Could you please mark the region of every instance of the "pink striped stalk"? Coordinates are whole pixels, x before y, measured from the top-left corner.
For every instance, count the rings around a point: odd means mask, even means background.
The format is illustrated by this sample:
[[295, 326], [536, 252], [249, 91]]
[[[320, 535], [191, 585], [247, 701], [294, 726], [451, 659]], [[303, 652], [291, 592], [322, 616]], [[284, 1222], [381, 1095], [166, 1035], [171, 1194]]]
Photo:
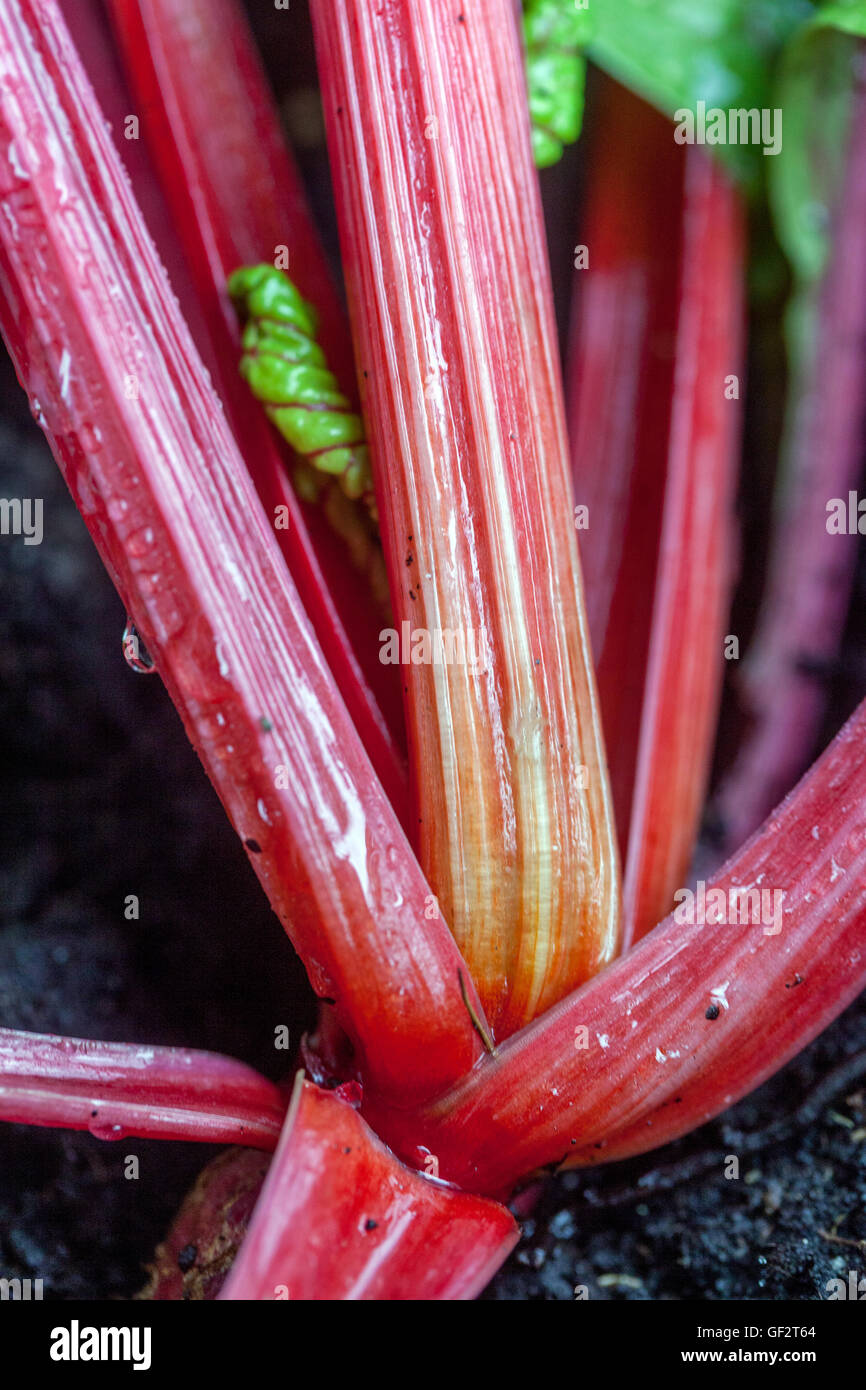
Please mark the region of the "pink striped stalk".
[[590, 263], [576, 270], [570, 322], [566, 387], [575, 501], [588, 512], [578, 535], [590, 634], [594, 650], [620, 845], [625, 854], [643, 691], [642, 682], [621, 679], [627, 663], [645, 668], [654, 590], [652, 583], [637, 584], [636, 575], [656, 570], [668, 450], [674, 371], [683, 214], [684, 149], [673, 142], [671, 122], [625, 88], [599, 74], [597, 111], [593, 120], [585, 199], [578, 230], [576, 254], [585, 245]]
[[134, 105], [106, 17], [103, 0], [77, 0], [63, 5], [64, 21], [99, 104], [99, 108], [111, 128], [112, 136], [132, 185], [138, 205], [159, 254], [190, 330], [209, 372], [215, 377], [218, 368], [205, 321], [204, 310], [194, 287], [191, 274], [174, 228], [171, 214], [146, 139], [125, 139], [128, 117], [134, 113]]
[[370, 1086], [404, 1104], [439, 1092], [471, 1066], [481, 1047], [465, 998], [479, 1011], [468, 973], [363, 749], [320, 650], [157, 258], [55, 0], [11, 0], [0, 12], [0, 324], [21, 379], [101, 555], [281, 920], [303, 958], [316, 994], [336, 1000], [338, 1019], [356, 1046], [357, 1060]]
[[625, 948], [646, 933], [671, 908], [674, 892], [687, 880], [708, 786], [723, 681], [725, 640], [734, 572], [735, 512], [740, 436], [740, 394], [743, 388], [743, 229], [740, 196], [721, 167], [701, 149], [689, 149], [686, 164], [682, 275], [668, 463], [624, 881]]
[[402, 1166], [345, 1101], [306, 1082], [299, 1078], [280, 1141], [245, 1239], [220, 1298], [227, 1300], [294, 1300], [339, 1301], [469, 1300], [480, 1292], [517, 1242], [520, 1233], [509, 1211], [495, 1203], [463, 1193]]
[[278, 1087], [241, 1062], [216, 1054], [192, 1049], [116, 1043], [21, 1032], [0, 1027], [0, 1117], [2, 1121], [89, 1131], [100, 1139], [117, 1140], [130, 1136], [242, 1145], [271, 1152], [276, 1147], [287, 1104]]
[[[710, 1119], [763, 1082], [823, 1030], [866, 986], [866, 701], [813, 768], [761, 829], [691, 905], [687, 899], [634, 949], [540, 1020], [509, 1040], [453, 1090], [412, 1121], [371, 1112], [370, 1120], [394, 1149], [418, 1164], [432, 1152], [441, 1175], [469, 1190], [499, 1194], [530, 1172], [548, 1165], [584, 1165], [629, 1157], [673, 1140]], [[734, 923], [731, 889], [766, 893], [759, 914], [751, 901], [748, 924]], [[728, 925], [712, 925], [712, 888], [725, 894]], [[676, 921], [692, 907], [694, 926]], [[704, 901], [707, 925], [701, 925], [700, 901]]]
[[[624, 856], [624, 946], [646, 933], [671, 907], [674, 891], [686, 881], [707, 789], [722, 683], [725, 629], [731, 592], [740, 405], [725, 392], [742, 389], [742, 230], [739, 197], [718, 166], [699, 150], [676, 147], [671, 124], [615, 84], [607, 85], [600, 119], [604, 154], [594, 165], [584, 239], [590, 263], [578, 276], [570, 365], [572, 454], [575, 497], [588, 508], [588, 526], [581, 538], [602, 712], [620, 840]], [[652, 201], [662, 218], [636, 215]]]
[[[353, 390], [355, 371], [348, 325], [310, 211], [300, 173], [283, 136], [273, 98], [242, 7], [238, 0], [105, 0], [132, 89], [140, 101], [142, 125], [191, 262], [210, 319], [220, 314], [227, 331], [237, 338], [236, 315], [226, 289], [227, 278], [238, 266], [264, 260], [272, 262], [284, 247], [289, 253], [288, 271], [304, 298], [317, 306], [317, 337], [344, 390]], [[286, 14], [286, 44], [290, 44], [293, 16]]]
[[[812, 756], [827, 704], [827, 682], [838, 659], [855, 568], [858, 533], [849, 531], [849, 495], [861, 481], [866, 419], [866, 244], [862, 233], [866, 214], [866, 81], [861, 74], [866, 44], [861, 43], [859, 76], [852, 105], [848, 155], [832, 229], [831, 254], [818, 299], [814, 355], [804, 367], [805, 380], [794, 382], [797, 427], [780, 484], [766, 593], [742, 674], [742, 701], [748, 721], [744, 742], [720, 789], [717, 806], [727, 849], [735, 849], [800, 775]], [[830, 533], [827, 506], [835, 498], [844, 501], [846, 531]]]
[[109, 8], [140, 119], [205, 316], [217, 386], [248, 467], [267, 513], [286, 507], [289, 523], [275, 532], [324, 652], [377, 773], [404, 826], [409, 815], [404, 730], [398, 679], [379, 662], [377, 634], [382, 621], [376, 602], [326, 518], [322, 504], [299, 501], [286, 473], [287, 452], [239, 375], [240, 337], [236, 312], [225, 289], [229, 275], [240, 266], [288, 255], [291, 277], [319, 315], [319, 339], [346, 395], [358, 396], [348, 326], [306, 200], [301, 178], [284, 140], [268, 85], [238, 0], [109, 0]]
[[[413, 0], [351, 0], [339, 6], [317, 0], [312, 8], [348, 293], [396, 624], [389, 655], [403, 664], [420, 860], [470, 967], [497, 1036], [539, 1014], [613, 956], [618, 942], [618, 863], [574, 536], [566, 436], [544, 235], [531, 151], [521, 49], [511, 0], [471, 0], [459, 9]], [[435, 659], [437, 633], [462, 639], [465, 659]]]

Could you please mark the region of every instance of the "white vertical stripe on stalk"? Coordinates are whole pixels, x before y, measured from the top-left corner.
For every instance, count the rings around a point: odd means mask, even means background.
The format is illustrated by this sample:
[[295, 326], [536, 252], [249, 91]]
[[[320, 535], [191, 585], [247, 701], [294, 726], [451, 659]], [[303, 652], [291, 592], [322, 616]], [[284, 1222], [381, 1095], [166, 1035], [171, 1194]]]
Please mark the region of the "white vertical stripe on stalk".
[[[525, 619], [525, 605], [512, 502], [505, 464], [505, 444], [498, 402], [501, 383], [494, 380], [490, 358], [490, 335], [476, 286], [476, 266], [465, 217], [441, 217], [442, 234], [447, 249], [453, 299], [458, 312], [459, 343], [464, 379], [473, 384], [468, 394], [479, 481], [484, 498], [484, 537], [494, 568], [492, 599], [497, 609], [498, 665], [505, 693], [514, 711], [534, 711], [538, 704]], [[527, 735], [511, 739], [512, 779], [520, 847], [523, 936], [532, 930], [533, 984], [529, 997], [536, 1002], [551, 950], [550, 916], [553, 906], [549, 848], [551, 840], [548, 778], [539, 722], [531, 717]], [[418, 66], [434, 111], [445, 111], [450, 88], [440, 64], [443, 48], [435, 36], [443, 14], [437, 7], [416, 3], [414, 33], [424, 33], [423, 58]], [[431, 152], [446, 210], [461, 212], [465, 201], [460, 166], [469, 161], [474, 147], [471, 138], [465, 141], [435, 140]], [[485, 66], [477, 65], [479, 102], [485, 97]], [[459, 132], [462, 112], [449, 110], [448, 128]], [[468, 919], [473, 904], [463, 903]], [[494, 135], [489, 148], [499, 148]]]
[[[457, 939], [463, 939], [468, 917], [489, 919], [485, 892], [477, 880], [477, 865], [494, 863], [501, 849], [501, 837], [495, 817], [492, 825], [488, 814], [473, 825], [473, 836], [466, 835], [465, 806], [487, 807], [484, 772], [488, 764], [484, 733], [487, 722], [476, 708], [476, 700], [460, 668], [443, 665], [429, 669], [437, 718], [427, 723], [439, 736], [439, 765], [448, 824], [446, 841], [450, 848], [448, 896], [456, 910]], [[426, 497], [418, 490], [437, 477], [438, 446], [451, 440], [447, 429], [448, 405], [439, 376], [434, 390], [411, 390], [401, 395], [392, 413], [399, 426], [406, 490], [415, 533], [424, 519], [429, 535], [423, 539], [428, 553], [435, 553], [434, 538], [429, 534], [430, 518], [442, 514], [441, 499]], [[383, 214], [392, 220], [386, 244], [404, 285], [411, 286], [419, 282], [402, 231], [413, 211], [399, 199], [404, 189], [391, 152], [402, 149], [399, 105], [378, 103], [369, 92], [365, 108], [378, 161], [389, 171], [389, 199], [384, 207], [367, 212], [366, 227], [380, 227]], [[417, 335], [411, 299], [399, 294], [389, 300], [382, 271], [381, 238], [371, 237], [367, 244], [371, 262], [377, 269], [377, 296], [381, 305], [389, 305], [390, 319], [406, 343], [405, 361], [429, 364], [441, 359], [441, 349]], [[470, 612], [463, 589], [461, 565], [455, 565], [453, 576], [436, 567], [432, 584], [419, 588], [425, 627], [442, 629], [454, 625], [454, 615]], [[379, 69], [381, 88], [387, 84], [387, 56], [383, 62], [365, 26], [360, 26], [367, 71]], [[391, 386], [402, 381], [395, 335], [383, 335], [388, 347]], [[350, 84], [355, 130], [364, 131], [355, 82]], [[346, 72], [353, 72], [351, 36], [345, 36]], [[362, 139], [357, 144], [359, 162], [367, 168]], [[373, 182], [368, 175], [363, 181], [366, 200]], [[452, 584], [459, 590], [453, 597], [446, 592]], [[415, 536], [420, 561], [421, 535]], [[407, 410], [411, 415], [412, 430], [407, 429]], [[438, 429], [433, 425], [438, 407]], [[441, 894], [447, 885], [435, 885]], [[466, 787], [470, 776], [476, 785]], [[490, 701], [488, 715], [496, 708]]]
[[[615, 844], [572, 520], [567, 448], [544, 247], [533, 240], [541, 224], [528, 140], [515, 161], [515, 130], [494, 80], [515, 91], [524, 85], [512, 19], [499, 26], [491, 0], [467, 4], [465, 26], [445, 7], [411, 0], [374, 7], [362, 0], [334, 7], [320, 0], [316, 16], [329, 41], [323, 62], [340, 61], [343, 108], [352, 122], [346, 161], [338, 159], [334, 177], [350, 188], [343, 212], [361, 256], [355, 307], [377, 316], [360, 329], [384, 350], [383, 375], [374, 386], [388, 420], [374, 419], [381, 450], [398, 448], [404, 469], [394, 509], [382, 508], [386, 531], [410, 521], [420, 574], [411, 618], [430, 627], [486, 630], [494, 662], [480, 677], [447, 663], [413, 675], [412, 697], [419, 772], [434, 790], [439, 824], [425, 825], [424, 859], [440, 895], [449, 895], [455, 935], [493, 993], [506, 982], [508, 1025], [523, 1022], [613, 953], [618, 915]], [[425, 148], [395, 99], [407, 65], [413, 124], [435, 115], [442, 128]], [[449, 318], [448, 362], [438, 337], [436, 303], [441, 293]], [[430, 182], [430, 202], [416, 195], [416, 159]], [[395, 571], [406, 536], [388, 534]], [[435, 224], [428, 235], [412, 221], [428, 209]], [[589, 768], [589, 788], [577, 785], [580, 762]], [[338, 145], [344, 140], [345, 114], [335, 122]]]

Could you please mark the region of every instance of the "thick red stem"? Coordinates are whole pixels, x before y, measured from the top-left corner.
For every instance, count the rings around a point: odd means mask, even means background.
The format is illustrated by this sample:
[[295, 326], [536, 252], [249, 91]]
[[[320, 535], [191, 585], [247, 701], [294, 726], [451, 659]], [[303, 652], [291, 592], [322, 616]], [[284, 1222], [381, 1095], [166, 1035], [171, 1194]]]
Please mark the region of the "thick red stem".
[[271, 1151], [276, 1147], [287, 1101], [278, 1087], [241, 1062], [209, 1052], [188, 1049], [116, 1043], [29, 1033], [0, 1028], [0, 1121], [85, 1130], [104, 1140], [117, 1140], [131, 1136], [241, 1145]]
[[[566, 383], [575, 502], [587, 512], [576, 516], [590, 632], [596, 663], [617, 822], [623, 858], [626, 852], [654, 590], [653, 583], [635, 580], [655, 573], [661, 529], [674, 377], [678, 281], [680, 276], [685, 151], [673, 141], [671, 122], [626, 89], [601, 76], [598, 104], [592, 108], [586, 198], [579, 225]], [[637, 671], [638, 679], [622, 679], [625, 670]], [[579, 264], [585, 246], [589, 265]]]
[[[667, 1142], [705, 1122], [764, 1081], [827, 1026], [866, 985], [866, 701], [822, 757], [761, 830], [706, 888], [706, 926], [696, 898], [691, 926], [676, 919], [688, 910], [688, 899], [634, 949], [479, 1065], [455, 1090], [408, 1123], [371, 1112], [371, 1121], [396, 1150], [417, 1163], [430, 1151], [437, 1157], [441, 1174], [471, 1190], [500, 1194], [529, 1172], [549, 1164], [601, 1162], [630, 1156]], [[750, 901], [748, 925], [734, 921], [731, 889], [759, 894]], [[727, 924], [712, 925], [710, 890], [723, 889]]]
[[480, 1011], [469, 975], [365, 754], [320, 650], [168, 284], [54, 0], [11, 0], [0, 12], [0, 322], [18, 372], [94, 540], [278, 914], [302, 956], [317, 994], [336, 1000], [339, 1021], [355, 1044], [366, 1081], [402, 1104], [437, 1094], [469, 1068], [482, 1049], [463, 995]]
[[536, 174], [532, 164], [522, 52], [509, 0], [474, 0], [464, 11], [419, 0], [350, 0], [342, 5], [316, 0], [312, 10], [346, 279], [395, 617], [389, 657], [403, 666], [420, 859], [467, 959], [497, 1036], [514, 1031], [612, 958], [618, 945], [620, 903], [618, 861], [571, 511], [567, 442], [550, 280]]
[[463, 1194], [430, 1176], [423, 1177], [399, 1163], [345, 1100], [300, 1081], [248, 1232], [220, 1298], [231, 1300], [467, 1300], [476, 1297], [516, 1243], [520, 1233], [509, 1211], [493, 1202]]
[[289, 481], [284, 448], [239, 376], [240, 343], [237, 315], [225, 288], [229, 275], [241, 265], [272, 261], [287, 250], [291, 277], [319, 315], [318, 337], [345, 393], [353, 397], [357, 389], [348, 326], [307, 203], [300, 175], [284, 141], [270, 91], [240, 6], [235, 0], [108, 0], [140, 119], [204, 313], [217, 386], [248, 467], [268, 516], [280, 507], [288, 508], [288, 524], [275, 532], [325, 654], [373, 765], [404, 827], [409, 813], [400, 681], [378, 658], [380, 617], [377, 606], [352, 565], [345, 545], [335, 536], [320, 505], [301, 503]]
[[724, 666], [724, 641], [733, 568], [733, 531], [742, 375], [741, 273], [743, 244], [739, 196], [716, 163], [699, 150], [684, 151], [674, 143], [672, 124], [615, 84], [607, 84], [599, 120], [601, 147], [593, 169], [584, 239], [590, 262], [578, 275], [570, 367], [573, 470], [576, 498], [588, 511], [578, 515], [592, 637], [598, 663], [599, 693], [624, 863], [624, 945], [640, 937], [670, 909], [674, 891], [686, 881], [707, 787]]
[[687, 881], [708, 786], [725, 665], [725, 643], [735, 559], [735, 504], [739, 463], [740, 399], [743, 392], [743, 228], [740, 196], [721, 166], [701, 150], [689, 149], [686, 162], [682, 270], [667, 473], [624, 880], [625, 948], [652, 928], [671, 907], [675, 891]]

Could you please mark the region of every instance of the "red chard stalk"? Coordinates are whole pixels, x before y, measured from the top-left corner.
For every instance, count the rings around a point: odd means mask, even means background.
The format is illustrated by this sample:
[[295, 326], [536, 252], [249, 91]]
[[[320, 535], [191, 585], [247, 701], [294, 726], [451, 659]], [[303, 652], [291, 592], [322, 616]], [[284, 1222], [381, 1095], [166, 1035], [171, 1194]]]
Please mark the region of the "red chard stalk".
[[701, 150], [684, 150], [674, 143], [672, 125], [628, 92], [608, 82], [599, 115], [599, 157], [594, 162], [585, 230], [580, 233], [590, 264], [578, 271], [570, 366], [573, 475], [600, 697], [624, 869], [625, 945], [645, 934], [670, 908], [675, 890], [686, 883], [707, 788], [720, 698], [734, 552], [734, 516], [742, 378], [742, 216], [738, 194], [721, 168]]
[[115, 1140], [131, 1136], [193, 1140], [201, 1142], [243, 1144], [270, 1151], [275, 1147], [286, 1107], [280, 1089], [238, 1061], [201, 1051], [59, 1037], [0, 1028], [0, 1118], [6, 1121], [89, 1131], [101, 1138]]
[[312, 8], [345, 270], [396, 628], [384, 636], [383, 655], [402, 666], [415, 796], [415, 835], [422, 864], [475, 979], [496, 1036], [504, 1036], [537, 1015], [614, 956], [619, 932], [618, 864], [572, 519], [564, 413], [536, 174], [533, 168], [520, 38], [510, 0], [478, 0], [462, 12], [413, 0], [382, 7], [368, 0], [337, 6], [317, 0]]
[[441, 1175], [469, 1189], [498, 1194], [535, 1169], [550, 1165], [586, 1164], [631, 1156], [669, 1141], [705, 1122], [760, 1084], [819, 1033], [865, 987], [866, 964], [866, 706], [862, 705], [809, 773], [764, 826], [701, 892], [684, 894], [674, 912], [626, 956], [510, 1040], [414, 1122], [373, 1114], [370, 1120], [397, 1150], [418, 1161], [425, 1152], [435, 1153]]
[[[402, 1167], [346, 1101], [315, 1087], [299, 1075], [280, 1143], [270, 1168], [244, 1244], [220, 1297], [229, 1300], [465, 1300], [476, 1296], [516, 1243], [520, 1232], [508, 1211], [495, 1203], [464, 1194], [435, 1179]], [[314, 1262], [308, 1255], [313, 1247], [320, 1253]]]
[[277, 912], [304, 959], [317, 995], [333, 1000], [369, 1083], [403, 1101], [443, 1089], [471, 1065], [482, 1046], [472, 1015], [482, 1014], [466, 969], [368, 761], [320, 650], [158, 260], [56, 4], [16, 0], [0, 13], [0, 323], [14, 362], [90, 532]]
[[[238, 0], [109, 0], [109, 7], [148, 146], [158, 170], [207, 326], [206, 358], [213, 357], [215, 380], [245, 461], [269, 516], [279, 520], [275, 533], [323, 649], [375, 769], [404, 825], [408, 817], [404, 732], [398, 682], [379, 661], [377, 636], [382, 616], [357, 571], [360, 567], [380, 598], [384, 583], [381, 553], [365, 517], [359, 520], [331, 493], [316, 504], [305, 503], [290, 484], [286, 458], [261, 412], [250, 408], [248, 391], [237, 371], [241, 356], [237, 314], [228, 289], [229, 277], [242, 265], [266, 261], [289, 269], [302, 295], [315, 306], [318, 339], [346, 394], [357, 394], [349, 330], [309, 211], [299, 172], [284, 142], [267, 83]], [[335, 519], [344, 534], [336, 535], [329, 518]], [[159, 241], [162, 256], [175, 248]]]

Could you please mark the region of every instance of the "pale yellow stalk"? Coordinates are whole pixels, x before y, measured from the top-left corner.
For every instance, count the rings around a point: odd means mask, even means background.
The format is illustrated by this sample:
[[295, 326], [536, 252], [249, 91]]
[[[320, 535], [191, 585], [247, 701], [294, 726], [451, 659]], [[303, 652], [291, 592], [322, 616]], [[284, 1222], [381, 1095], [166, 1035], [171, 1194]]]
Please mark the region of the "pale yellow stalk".
[[476, 661], [408, 662], [403, 671], [417, 802], [417, 841], [422, 863], [469, 966], [498, 1037], [541, 1013], [609, 960], [616, 951], [619, 923], [619, 869], [574, 532], [562, 394], [543, 225], [531, 152], [521, 51], [511, 0], [469, 0], [461, 7], [425, 0], [315, 0], [313, 10], [353, 330], [397, 630], [408, 621], [413, 639], [404, 655], [424, 656], [418, 631], [456, 634]]

